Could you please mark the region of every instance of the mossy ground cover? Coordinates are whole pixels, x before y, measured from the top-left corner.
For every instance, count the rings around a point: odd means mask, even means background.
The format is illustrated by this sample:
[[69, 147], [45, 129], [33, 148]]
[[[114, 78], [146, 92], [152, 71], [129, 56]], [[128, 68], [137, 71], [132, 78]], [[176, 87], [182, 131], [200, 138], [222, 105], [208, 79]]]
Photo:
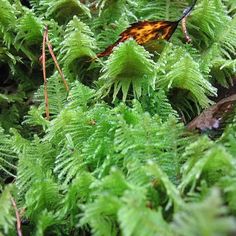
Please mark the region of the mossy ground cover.
[[[187, 44], [180, 25], [169, 41], [157, 40], [146, 45], [139, 45], [131, 38], [116, 46], [109, 56], [95, 60], [96, 55], [118, 40], [120, 34], [132, 23], [145, 20], [167, 20], [174, 21], [180, 18], [185, 8], [191, 5], [191, 1], [184, 0], [160, 1], [107, 0], [89, 1], [65, 0], [0, 0], [0, 193], [0, 235], [39, 235], [156, 236], [203, 236], [234, 235], [236, 231], [236, 141], [235, 110], [232, 102], [232, 109], [222, 108], [219, 112], [220, 127], [202, 132], [190, 131], [186, 125], [201, 112], [223, 98], [234, 93], [234, 82], [236, 67], [236, 5], [234, 0], [199, 0], [187, 20], [187, 27], [192, 43]], [[50, 119], [46, 119], [45, 108], [45, 89], [42, 70], [42, 44], [46, 26], [48, 30], [48, 37], [69, 87], [68, 93], [48, 49], [46, 53], [47, 88]]]

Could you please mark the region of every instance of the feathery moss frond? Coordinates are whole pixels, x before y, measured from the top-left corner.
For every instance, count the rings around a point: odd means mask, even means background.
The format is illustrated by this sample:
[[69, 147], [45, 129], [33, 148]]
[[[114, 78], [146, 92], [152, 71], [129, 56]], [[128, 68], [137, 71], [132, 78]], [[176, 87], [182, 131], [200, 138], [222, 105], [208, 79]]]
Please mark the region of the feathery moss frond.
[[[176, 0], [168, 1], [157, 1], [139, 0], [137, 6], [135, 9], [136, 16], [141, 20], [173, 20], [171, 21], [177, 20], [181, 16], [183, 11], [186, 7], [186, 3], [181, 1]], [[175, 11], [172, 11], [173, 7], [175, 8]]]
[[236, 177], [236, 171], [234, 170], [231, 174], [227, 176], [223, 176], [220, 180], [219, 182], [219, 186], [221, 187], [226, 198], [226, 200], [229, 206], [229, 208], [234, 214], [236, 211], [236, 181], [235, 183]]
[[72, 20], [69, 22], [65, 31], [65, 36], [63, 41], [61, 44], [62, 47], [60, 51], [64, 65], [64, 71], [67, 77], [72, 80], [76, 79], [83, 80], [78, 74], [82, 76], [81, 70], [86, 66], [89, 67], [89, 60], [96, 57], [94, 51], [96, 48], [95, 40], [94, 40], [92, 32], [88, 26], [82, 22], [75, 16], [74, 16]]
[[77, 81], [75, 81], [72, 85], [72, 87], [69, 93], [68, 98], [68, 107], [70, 107], [72, 109], [76, 109], [80, 107], [82, 107], [84, 111], [88, 110], [89, 104], [95, 96], [95, 90], [91, 89]]
[[177, 234], [175, 235], [184, 236], [210, 235], [227, 235], [231, 232], [234, 232], [236, 228], [235, 225], [235, 218], [227, 216], [228, 210], [223, 204], [222, 200], [220, 197], [219, 191], [217, 189], [213, 189], [210, 194], [203, 202], [197, 203], [190, 203], [186, 205], [183, 211], [177, 212], [174, 216], [174, 220], [172, 225], [173, 227], [173, 231]]
[[[177, 174], [178, 164], [176, 157], [178, 152], [177, 147], [179, 145], [177, 140], [180, 140], [181, 131], [181, 127], [177, 124], [174, 118], [168, 120], [168, 122], [162, 123], [160, 118], [157, 116], [151, 117], [147, 114], [144, 116], [136, 115], [134, 112], [126, 111], [124, 115], [133, 119], [137, 123], [133, 123], [124, 122], [120, 122], [119, 126], [116, 130], [115, 135], [115, 146], [117, 151], [126, 156], [126, 162], [130, 161], [131, 162], [137, 159], [139, 159], [141, 163], [145, 163], [147, 160], [151, 160], [157, 162], [168, 174], [173, 180], [175, 179]], [[172, 130], [167, 137], [166, 135], [166, 130]], [[169, 163], [172, 162], [172, 167], [171, 169]]]
[[[60, 113], [66, 102], [67, 93], [64, 86], [59, 74], [56, 72], [48, 79], [47, 88], [49, 100], [49, 108], [50, 116], [53, 117]], [[42, 84], [34, 96], [34, 102], [39, 105], [38, 109], [39, 109], [41, 115], [44, 114], [45, 110], [44, 88]], [[40, 123], [44, 125], [41, 121]], [[28, 120], [30, 119], [28, 116]], [[37, 124], [36, 121], [35, 124]]]
[[[199, 103], [200, 106], [204, 108], [205, 107], [212, 103], [206, 96], [215, 96], [217, 91], [203, 76], [200, 70], [199, 65], [188, 53], [184, 53], [186, 54], [182, 54], [180, 60], [172, 65], [170, 71], [168, 71], [171, 65], [167, 65], [167, 73], [165, 77], [161, 78], [161, 80], [157, 81], [157, 85], [164, 89], [168, 91], [172, 88], [178, 88], [189, 91], [190, 93], [189, 99], [195, 103]], [[163, 67], [160, 67], [159, 71], [161, 71]], [[174, 54], [171, 55], [174, 56]]]
[[8, 47], [13, 43], [14, 37], [12, 33], [14, 26], [15, 28], [16, 22], [16, 18], [13, 7], [8, 0], [1, 0], [0, 3], [0, 38], [3, 38], [4, 41]]
[[117, 235], [118, 231], [116, 227], [116, 216], [117, 212], [120, 207], [121, 204], [117, 197], [112, 196], [108, 195], [100, 195], [95, 201], [91, 203], [86, 205], [85, 210], [82, 217], [80, 221], [80, 225], [83, 226], [81, 225], [89, 224], [92, 229], [92, 234], [95, 236], [113, 236]]
[[[161, 0], [157, 1], [139, 0], [52, 0], [0, 0], [0, 127], [0, 179], [0, 235], [16, 235], [14, 212], [10, 199], [11, 188], [6, 187], [8, 182], [15, 181], [14, 197], [22, 222], [23, 234], [48, 235], [56, 235], [139, 236], [170, 236], [225, 235], [234, 234], [236, 209], [235, 161], [236, 151], [236, 132], [234, 109], [230, 115], [233, 121], [223, 132], [222, 136], [214, 141], [201, 134], [191, 133], [184, 125], [182, 121], [187, 122], [203, 109], [212, 103], [209, 98], [216, 95], [215, 87], [219, 88], [220, 100], [222, 91], [219, 85], [228, 86], [233, 84], [236, 68], [236, 23], [235, 19], [236, 9], [235, 0], [198, 0], [192, 12], [187, 18], [186, 25], [193, 43], [186, 44], [179, 25], [170, 42], [155, 40], [143, 48], [131, 39], [116, 45], [108, 59], [97, 59], [96, 53], [117, 41], [121, 32], [134, 22], [149, 20], [154, 21], [164, 20], [174, 21], [180, 18], [184, 9], [192, 4], [192, 0]], [[48, 30], [48, 37], [65, 77], [70, 83], [69, 97], [55, 69], [54, 62], [46, 50], [50, 120], [44, 119], [45, 111], [42, 67], [38, 60], [41, 54], [42, 34], [46, 26]], [[222, 106], [222, 113], [227, 112], [231, 106]], [[222, 202], [218, 193], [216, 187], [222, 194]], [[23, 226], [26, 219], [30, 224]]]
[[25, 195], [25, 204], [24, 206], [29, 209], [27, 212], [27, 216], [31, 218], [33, 220], [37, 219], [39, 217], [40, 213], [47, 209], [48, 211], [56, 209], [59, 205], [59, 189], [57, 184], [49, 173], [45, 173], [44, 179], [39, 180], [39, 181], [35, 180], [34, 182], [31, 182], [31, 186]]
[[5, 234], [5, 235], [9, 235], [9, 234], [13, 227], [14, 226], [15, 218], [13, 215], [14, 214], [12, 208], [11, 195], [10, 191], [12, 186], [8, 186], [1, 192], [0, 199], [0, 235], [2, 235], [1, 232]]
[[41, 0], [40, 2], [39, 9], [45, 14], [47, 18], [51, 17], [53, 18], [61, 24], [67, 23], [74, 15], [80, 16], [78, 15], [85, 15], [89, 17], [91, 17], [89, 9], [84, 4], [77, 0]]
[[55, 157], [55, 151], [50, 143], [46, 142], [42, 142], [38, 137], [35, 137], [35, 140], [31, 143], [25, 145], [23, 149], [19, 154], [16, 185], [18, 189], [18, 194], [25, 194], [29, 190], [33, 183], [43, 181], [47, 179], [47, 173], [50, 173], [52, 168]]
[[65, 187], [64, 191], [67, 191], [63, 200], [62, 201], [62, 207], [60, 210], [59, 217], [61, 218], [70, 216], [71, 221], [73, 221], [71, 226], [72, 228], [76, 222], [77, 224], [79, 217], [78, 212], [80, 211], [80, 207], [79, 204], [83, 204], [89, 200], [92, 192], [92, 190], [90, 187], [94, 180], [95, 180], [90, 173], [86, 172], [79, 172], [81, 173], [77, 173], [77, 177], [73, 179], [72, 183], [68, 186], [67, 185], [63, 186]]
[[122, 100], [126, 101], [128, 95], [130, 90], [132, 90], [132, 94], [135, 98], [139, 98], [143, 94], [147, 94], [148, 89], [154, 85], [155, 76], [154, 67], [154, 62], [151, 60], [150, 55], [143, 47], [138, 45], [134, 40], [128, 40], [117, 47], [108, 59], [103, 70], [104, 72], [100, 79], [99, 83], [101, 88], [99, 94], [104, 97], [113, 89], [113, 102], [116, 98], [120, 90], [122, 91]]
[[15, 177], [16, 171], [16, 166], [17, 156], [13, 149], [9, 135], [5, 134], [3, 129], [0, 126], [0, 167], [1, 173], [5, 173], [3, 174], [1, 174], [0, 181], [0, 182], [4, 181], [4, 176], [5, 178], [9, 176]]
[[[110, 24], [106, 26], [104, 26], [104, 28], [102, 31], [95, 35], [97, 42], [97, 44], [101, 52], [102, 51], [106, 49], [104, 48], [106, 48], [115, 42], [121, 33], [129, 26], [129, 22], [123, 18], [118, 19], [120, 20], [115, 21]], [[94, 27], [94, 25], [90, 26], [93, 27]], [[97, 30], [95, 29], [91, 28], [94, 30]]]
[[134, 189], [133, 191], [128, 191], [124, 194], [123, 199], [123, 205], [118, 212], [118, 218], [122, 232], [124, 236], [129, 236], [133, 235], [140, 236], [147, 235], [151, 236], [158, 235], [167, 236], [171, 236], [175, 235], [171, 231], [170, 227], [167, 223], [163, 218], [160, 209], [158, 212], [146, 207], [145, 195], [142, 191], [138, 189]]
[[66, 144], [64, 150], [63, 148], [61, 152], [56, 158], [54, 172], [56, 173], [58, 178], [65, 186], [80, 173], [86, 170], [86, 164], [84, 159], [83, 159], [80, 151], [77, 151], [72, 142], [71, 138], [68, 133], [66, 136], [68, 140]]
[[[36, 222], [37, 224], [36, 235], [39, 236], [44, 236], [45, 234], [46, 229], [51, 227], [55, 225], [56, 225], [55, 228], [59, 228], [58, 227], [60, 224], [60, 222], [57, 217], [56, 217], [54, 212], [46, 210], [41, 211], [38, 218]], [[54, 230], [51, 231], [55, 234], [59, 234], [60, 231]]]
[[[186, 152], [184, 154], [185, 158], [189, 158], [182, 167], [182, 181], [179, 187], [182, 191], [189, 185], [191, 184], [191, 190], [193, 190], [197, 183], [200, 177], [204, 177], [208, 182], [209, 184], [213, 184], [219, 181], [219, 179], [227, 173], [230, 173], [234, 166], [232, 156], [228, 153], [224, 147], [219, 145], [215, 145], [211, 142], [205, 137], [198, 140], [190, 145], [186, 148]], [[201, 157], [199, 160], [199, 155]]]
[[149, 96], [142, 96], [141, 99], [141, 104], [143, 108], [143, 110], [148, 112], [152, 115], [158, 114], [156, 115], [160, 116], [165, 122], [171, 116], [177, 116], [177, 112], [174, 110], [169, 101], [164, 90], [160, 89], [161, 90], [157, 91], [150, 89], [149, 94]]
[[169, 199], [169, 201], [167, 205], [167, 209], [171, 206], [172, 202], [176, 210], [181, 209], [184, 203], [185, 202], [181, 199], [180, 194], [176, 187], [171, 182], [166, 174], [162, 170], [160, 167], [153, 162], [150, 161], [147, 166], [146, 169], [149, 175], [154, 176], [155, 180], [162, 183], [163, 184], [167, 195]]
[[19, 47], [23, 44], [30, 46], [34, 45], [36, 46], [41, 44], [42, 39], [42, 35], [43, 25], [42, 20], [34, 15], [31, 11], [27, 10], [24, 15], [20, 18], [18, 19], [17, 30], [17, 34], [15, 38], [16, 43], [18, 40], [19, 44], [18, 48]]
[[93, 28], [94, 27], [95, 29], [100, 28], [106, 29], [105, 28], [104, 26], [106, 26], [122, 18], [128, 21], [129, 18], [136, 19], [135, 15], [133, 14], [131, 9], [137, 7], [136, 1], [130, 0], [99, 0], [96, 6], [99, 8], [98, 15], [99, 17], [95, 19]]
[[191, 21], [191, 23], [197, 27], [198, 28], [192, 29], [194, 34], [198, 33], [198, 45], [202, 42], [206, 47], [210, 46], [212, 40], [214, 41], [217, 37], [222, 31], [229, 21], [229, 17], [221, 13], [226, 9], [221, 9], [224, 7], [223, 4], [220, 4], [221, 0], [202, 0], [197, 6], [195, 10], [192, 14]]
[[236, 17], [233, 17], [235, 18], [229, 20], [229, 23], [228, 21], [226, 25], [225, 23], [226, 28], [224, 28], [224, 30], [222, 34], [217, 37], [217, 42], [219, 42], [221, 52], [225, 58], [226, 57], [228, 59], [232, 59], [236, 58], [236, 52], [235, 54], [236, 48]]

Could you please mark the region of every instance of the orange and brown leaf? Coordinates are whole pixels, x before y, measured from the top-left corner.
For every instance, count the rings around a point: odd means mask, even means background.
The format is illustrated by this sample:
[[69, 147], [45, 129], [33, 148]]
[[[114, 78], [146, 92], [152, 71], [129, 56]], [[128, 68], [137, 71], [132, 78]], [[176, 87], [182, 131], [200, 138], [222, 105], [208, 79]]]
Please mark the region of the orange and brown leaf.
[[[191, 6], [185, 9], [183, 14], [178, 21], [141, 21], [133, 24], [128, 28], [120, 34], [120, 38], [113, 44], [108, 47], [102, 52], [97, 54], [97, 57], [102, 57], [110, 55], [112, 52], [114, 47], [130, 38], [133, 38], [138, 44], [143, 45], [153, 40], [169, 40], [172, 35], [175, 31], [180, 21], [181, 21], [188, 16], [193, 9], [197, 1], [198, 0], [194, 0]], [[184, 32], [187, 36], [187, 31], [185, 27]], [[185, 26], [186, 20], [186, 18], [183, 24]], [[189, 37], [188, 40], [189, 42]]]
[[110, 55], [112, 52], [114, 47], [118, 45], [118, 44], [127, 40], [128, 39], [133, 38], [138, 44], [143, 45], [153, 40], [169, 40], [172, 35], [176, 29], [178, 25], [179, 21], [172, 22], [170, 21], [152, 21], [154, 22], [146, 21], [141, 21], [143, 22], [138, 22], [133, 24], [128, 28], [120, 34], [120, 38], [113, 44], [108, 47], [102, 52], [97, 54], [97, 57], [102, 57]]

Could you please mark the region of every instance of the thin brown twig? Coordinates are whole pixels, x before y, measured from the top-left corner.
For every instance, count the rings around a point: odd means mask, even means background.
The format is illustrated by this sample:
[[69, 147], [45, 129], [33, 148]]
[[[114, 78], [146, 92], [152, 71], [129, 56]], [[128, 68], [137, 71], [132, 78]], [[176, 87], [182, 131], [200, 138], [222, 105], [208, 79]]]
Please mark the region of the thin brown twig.
[[11, 197], [11, 200], [13, 207], [14, 208], [17, 222], [17, 235], [19, 236], [23, 236], [22, 232], [21, 221], [19, 211], [18, 211], [16, 203], [13, 197], [11, 195], [10, 199]]
[[191, 39], [189, 35], [187, 30], [186, 23], [187, 16], [183, 18], [181, 24], [182, 22], [182, 30], [184, 34], [185, 38], [188, 44], [189, 43], [191, 42]]
[[43, 72], [44, 86], [44, 90], [45, 106], [46, 118], [48, 121], [50, 117], [49, 116], [49, 106], [48, 97], [47, 86], [46, 69], [46, 55], [45, 53], [46, 41], [48, 33], [48, 28], [46, 27], [43, 37], [42, 54], [42, 58], [41, 56], [42, 62]]
[[53, 60], [58, 71], [61, 77], [67, 92], [69, 91], [69, 87], [67, 83], [60, 67], [57, 60], [52, 48], [52, 46], [48, 38], [48, 31], [46, 35], [46, 40], [48, 48]]

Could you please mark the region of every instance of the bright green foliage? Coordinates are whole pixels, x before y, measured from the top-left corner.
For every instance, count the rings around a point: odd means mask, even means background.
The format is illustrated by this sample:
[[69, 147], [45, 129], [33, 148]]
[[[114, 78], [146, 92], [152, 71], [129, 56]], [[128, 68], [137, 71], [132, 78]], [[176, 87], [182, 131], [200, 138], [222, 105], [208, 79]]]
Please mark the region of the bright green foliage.
[[18, 29], [17, 30], [18, 32], [16, 36], [15, 41], [19, 41], [21, 43], [19, 44], [25, 43], [30, 46], [33, 45], [38, 45], [38, 43], [41, 43], [42, 31], [43, 26], [42, 22], [39, 17], [38, 19], [31, 11], [26, 11], [25, 15], [21, 18], [20, 18], [18, 23], [17, 25]]
[[64, 40], [61, 45], [61, 50], [60, 52], [63, 57], [62, 60], [64, 63], [64, 70], [67, 77], [72, 79], [76, 78], [83, 79], [83, 73], [81, 71], [83, 67], [78, 62], [85, 58], [86, 58], [87, 62], [92, 58], [94, 58], [96, 55], [93, 50], [95, 50], [96, 46], [95, 41], [93, 37], [93, 34], [89, 27], [78, 19], [75, 15], [74, 17], [68, 24], [65, 33]]
[[199, 203], [190, 203], [186, 205], [183, 211], [175, 214], [172, 226], [175, 233], [180, 236], [184, 236], [191, 235], [195, 236], [200, 235], [206, 236], [215, 235], [227, 235], [231, 232], [235, 230], [236, 226], [235, 225], [235, 220], [232, 218], [227, 216], [227, 209], [223, 204], [218, 191], [219, 190], [213, 189], [210, 194], [203, 202]]
[[[156, 86], [162, 88], [167, 91], [170, 91], [176, 88], [180, 89], [181, 95], [180, 93], [181, 100], [177, 103], [176, 107], [186, 113], [186, 108], [190, 106], [189, 102], [192, 101], [197, 106], [205, 107], [209, 106], [212, 102], [207, 98], [207, 95], [215, 96], [217, 91], [205, 78], [205, 73], [204, 73], [206, 69], [201, 67], [206, 67], [205, 62], [201, 62], [196, 54], [196, 51], [192, 50], [190, 52], [187, 52], [186, 48], [178, 47], [170, 44], [165, 47], [157, 63], [157, 75]], [[208, 73], [209, 71], [207, 67]]]
[[2, 235], [1, 232], [3, 232], [7, 236], [10, 230], [10, 229], [14, 229], [14, 222], [15, 220], [13, 214], [11, 198], [12, 197], [10, 192], [12, 188], [11, 187], [7, 187], [1, 192], [0, 201], [0, 235]]
[[[189, 90], [191, 94], [191, 100], [196, 103], [198, 103], [202, 107], [207, 107], [210, 102], [206, 95], [212, 95], [210, 96], [216, 95], [216, 89], [212, 87], [212, 85], [206, 80], [204, 78], [200, 71], [199, 64], [195, 62], [191, 56], [186, 53], [178, 55], [177, 49], [175, 52], [179, 58], [179, 61], [175, 62], [175, 64], [171, 64], [167, 61], [166, 65], [165, 72], [164, 72], [162, 67], [157, 69], [168, 74], [164, 76], [160, 82], [160, 86], [166, 89], [175, 88], [175, 87], [180, 88], [184, 90]], [[164, 58], [169, 55], [163, 54]], [[173, 56], [173, 52], [171, 52], [171, 56]]]
[[1, 170], [0, 182], [2, 185], [2, 182], [7, 175], [15, 177], [16, 167], [17, 154], [14, 152], [9, 135], [4, 134], [4, 132], [2, 128], [0, 126], [0, 172]]
[[132, 0], [97, 0], [99, 1], [95, 1], [96, 6], [98, 9], [98, 18], [95, 18], [95, 21], [92, 27], [97, 28], [104, 28], [110, 29], [109, 24], [116, 22], [117, 20], [119, 21], [122, 19], [128, 20], [128, 18], [136, 19], [136, 18], [132, 11], [135, 7], [137, 7], [136, 1]]
[[[16, 221], [11, 196], [15, 199], [22, 221], [29, 220], [29, 224], [23, 226], [23, 235], [42, 235], [151, 236], [226, 236], [235, 234], [236, 210], [236, 138], [235, 111], [232, 111], [219, 137], [212, 140], [205, 134], [199, 134], [188, 131], [183, 123], [194, 118], [202, 109], [211, 105], [221, 89], [220, 85], [230, 86], [236, 70], [236, 6], [234, 0], [199, 0], [187, 20], [187, 27], [193, 43], [187, 45], [179, 26], [169, 42], [157, 41], [141, 46], [131, 39], [117, 45], [108, 57], [96, 59], [96, 55], [117, 40], [120, 33], [132, 23], [142, 20], [178, 20], [191, 1], [104, 0], [92, 1], [62, 0], [29, 0], [31, 8], [24, 7], [19, 0], [0, 0], [0, 173], [0, 235], [16, 235]], [[47, 48], [46, 53], [47, 87], [49, 102], [50, 119], [46, 121], [42, 66], [39, 60], [42, 48], [42, 37], [46, 26], [53, 49], [70, 88], [67, 92]]]
[[[179, 19], [182, 13], [184, 8], [189, 5], [189, 1], [180, 1], [176, 0], [170, 1], [156, 1], [140, 0], [137, 5], [135, 9], [136, 14], [138, 18], [143, 19], [147, 19], [152, 20], [161, 19], [161, 20], [165, 19], [170, 20], [174, 20], [172, 21]], [[171, 9], [175, 8], [175, 11], [171, 10]]]
[[84, 14], [90, 17], [91, 17], [90, 11], [89, 10], [86, 6], [79, 1], [75, 0], [47, 0], [39, 0], [37, 4], [36, 0], [31, 2], [36, 2], [32, 5], [36, 5], [35, 9], [38, 11], [47, 18], [52, 18], [56, 20], [60, 24], [68, 22], [74, 15], [80, 15], [80, 16]]
[[235, 177], [235, 173], [232, 175], [226, 176], [222, 178], [221, 179], [219, 185], [224, 187], [224, 193], [226, 197], [226, 199], [229, 205], [231, 210], [235, 213], [236, 211], [236, 206], [235, 202], [236, 198], [236, 194]]
[[193, 24], [196, 20], [198, 23], [198, 27], [201, 28], [200, 34], [199, 36], [200, 40], [207, 44], [206, 46], [210, 46], [209, 45], [208, 40], [215, 40], [218, 34], [219, 34], [223, 27], [227, 27], [228, 26], [224, 24], [229, 21], [229, 17], [225, 14], [222, 14], [222, 10], [223, 12], [225, 7], [218, 0], [210, 1], [211, 2], [204, 0], [199, 3], [198, 7], [194, 13], [193, 16]]
[[143, 47], [139, 46], [136, 42], [132, 40], [128, 40], [128, 41], [120, 45], [109, 58], [106, 63], [104, 70], [104, 74], [100, 78], [100, 84], [101, 88], [99, 92], [105, 97], [110, 91], [113, 86], [113, 102], [118, 94], [121, 89], [123, 95], [121, 100], [125, 101], [130, 89], [132, 88], [133, 97], [138, 98], [144, 93], [147, 92], [150, 87], [153, 87], [155, 78], [154, 65], [153, 61], [150, 59], [150, 55]]
[[[201, 49], [201, 47], [206, 48], [210, 55], [213, 51], [214, 52], [211, 56], [211, 60], [208, 65], [213, 68], [212, 72], [220, 83], [226, 85], [225, 81], [228, 76], [228, 73], [235, 72], [235, 61], [232, 59], [235, 59], [235, 48], [236, 44], [235, 39], [235, 17], [227, 14], [227, 9], [226, 5], [231, 1], [225, 1], [225, 4], [218, 0], [211, 1], [203, 0], [198, 5], [199, 7], [194, 11], [191, 23], [196, 24], [198, 28], [194, 29], [192, 33], [195, 35], [198, 35], [198, 39], [196, 43], [197, 47]], [[222, 71], [223, 67], [225, 69]], [[199, 33], [199, 29], [201, 29]], [[206, 56], [207, 54], [203, 55]]]
[[[155, 177], [158, 181], [162, 182], [163, 185], [168, 196], [170, 200], [174, 204], [176, 208], [180, 208], [183, 204], [183, 202], [181, 198], [180, 197], [179, 193], [176, 188], [170, 181], [168, 177], [158, 166], [151, 162], [147, 163], [149, 164], [147, 168], [147, 172]], [[171, 202], [167, 203], [170, 204], [170, 203]]]
[[12, 30], [12, 27], [15, 26], [16, 22], [16, 17], [14, 13], [14, 9], [11, 5], [9, 1], [5, 0], [1, 0], [0, 15], [1, 15], [0, 20], [0, 27], [1, 37], [5, 42], [8, 47], [9, 47], [13, 40], [12, 37], [11, 32], [9, 32], [9, 29]]
[[161, 119], [166, 120], [168, 119], [170, 115], [175, 116], [177, 116], [177, 112], [172, 108], [172, 106], [169, 101], [166, 94], [165, 94], [164, 90], [154, 91], [156, 90], [150, 90], [149, 92], [149, 96], [142, 96], [140, 100], [141, 100], [141, 104], [144, 110], [149, 112], [151, 115], [158, 114], [158, 115]]
[[197, 182], [201, 175], [205, 175], [204, 178], [208, 180], [210, 185], [217, 182], [220, 178], [231, 172], [234, 168], [234, 161], [232, 156], [226, 151], [224, 147], [211, 143], [205, 138], [200, 139], [196, 142], [187, 147], [187, 149], [183, 156], [187, 159], [187, 160], [183, 166], [182, 165], [183, 180], [179, 187], [182, 190], [190, 183], [193, 181], [193, 187]]
[[[49, 212], [46, 210], [44, 210], [44, 211], [40, 213], [39, 218], [37, 224], [37, 229], [35, 235], [40, 236], [41, 236], [45, 235], [46, 229], [55, 224], [60, 224], [60, 223], [55, 216], [53, 212]], [[54, 229], [51, 228], [50, 231], [54, 233], [52, 234], [59, 234], [60, 232], [58, 230]]]
[[118, 213], [118, 220], [120, 221], [121, 227], [123, 234], [128, 236], [135, 235], [139, 236], [144, 235], [165, 235], [163, 236], [173, 235], [168, 224], [164, 220], [160, 211], [154, 211], [146, 207], [144, 203], [143, 198], [145, 199], [145, 194], [142, 190], [138, 191], [136, 190], [130, 191], [125, 193], [123, 199], [124, 204]]
[[[66, 91], [63, 83], [58, 73], [56, 71], [48, 80], [48, 86], [47, 86], [49, 101], [50, 107], [49, 107], [51, 115], [53, 116], [59, 114], [62, 109], [66, 101]], [[35, 94], [34, 97], [34, 102], [37, 104], [39, 104], [39, 108], [38, 108], [41, 113], [42, 114], [45, 110], [45, 105], [43, 91], [44, 89], [43, 84]]]

